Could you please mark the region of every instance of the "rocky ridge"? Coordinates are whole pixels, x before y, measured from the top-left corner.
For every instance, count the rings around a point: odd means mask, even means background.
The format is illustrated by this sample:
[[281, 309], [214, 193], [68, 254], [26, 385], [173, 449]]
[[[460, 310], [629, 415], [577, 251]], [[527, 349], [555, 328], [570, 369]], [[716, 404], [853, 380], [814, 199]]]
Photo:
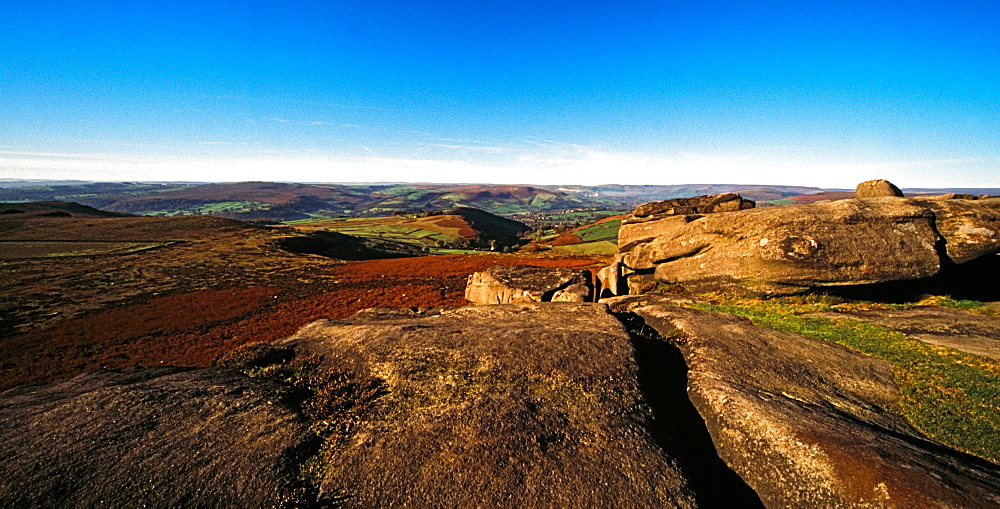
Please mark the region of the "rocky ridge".
[[651, 430], [654, 416], [644, 401], [637, 377], [638, 365], [630, 337], [622, 325], [599, 304], [537, 303], [520, 305], [497, 305], [435, 310], [369, 310], [347, 320], [314, 322], [280, 345], [292, 346], [299, 355], [322, 354], [324, 366], [338, 367], [359, 378], [376, 377], [385, 381], [388, 393], [333, 453], [321, 485], [324, 491], [343, 488], [350, 496], [344, 504], [356, 507], [405, 505], [432, 506], [549, 506], [572, 507], [617, 505], [695, 507], [695, 494], [679, 462], [658, 444]]
[[[680, 284], [697, 291], [718, 290], [767, 295], [791, 294], [818, 288], [926, 279], [955, 266], [1000, 252], [1000, 210], [990, 200], [930, 199], [885, 196], [745, 210], [740, 200], [740, 210], [697, 213], [662, 214], [649, 219], [647, 207], [639, 210], [623, 223], [619, 237], [619, 253], [614, 264], [601, 273], [601, 286], [612, 294], [639, 293], [650, 283]], [[701, 197], [697, 200], [711, 203], [721, 197]], [[734, 198], [726, 197], [726, 203], [737, 203]], [[653, 210], [672, 210], [658, 205]]]

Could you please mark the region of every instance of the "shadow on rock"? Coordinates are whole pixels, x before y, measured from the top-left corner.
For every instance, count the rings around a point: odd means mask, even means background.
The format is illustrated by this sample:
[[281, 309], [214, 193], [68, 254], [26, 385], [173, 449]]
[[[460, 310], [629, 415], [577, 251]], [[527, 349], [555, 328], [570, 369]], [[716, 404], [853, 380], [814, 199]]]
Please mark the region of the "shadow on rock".
[[919, 280], [894, 281], [876, 284], [829, 287], [823, 289], [823, 293], [834, 296], [859, 300], [876, 300], [895, 303], [917, 301], [927, 295], [947, 295], [955, 299], [965, 299], [983, 301], [1000, 301], [1000, 255], [991, 255], [960, 264], [955, 264], [943, 259], [941, 270], [936, 276]]
[[639, 369], [638, 376], [640, 388], [654, 415], [653, 431], [655, 439], [668, 456], [676, 458], [691, 487], [695, 492], [700, 507], [763, 507], [761, 500], [742, 478], [729, 468], [719, 456], [704, 421], [687, 396], [687, 366], [679, 349], [663, 340], [656, 331], [646, 325], [640, 316], [630, 313], [618, 315], [630, 332]]

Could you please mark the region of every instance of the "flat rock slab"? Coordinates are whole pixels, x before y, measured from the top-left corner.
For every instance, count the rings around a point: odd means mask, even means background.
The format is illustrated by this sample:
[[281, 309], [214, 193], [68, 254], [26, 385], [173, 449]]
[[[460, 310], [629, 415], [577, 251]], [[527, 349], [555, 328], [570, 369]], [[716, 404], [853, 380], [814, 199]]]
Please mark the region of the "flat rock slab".
[[683, 475], [650, 434], [652, 413], [644, 402], [637, 378], [638, 368], [630, 336], [621, 324], [599, 304], [547, 303], [543, 304], [475, 306], [437, 310], [367, 310], [345, 320], [314, 322], [280, 344], [293, 346], [297, 354], [322, 354], [324, 365], [335, 366], [358, 377], [384, 379], [388, 392], [376, 401], [376, 407], [331, 454], [322, 490], [342, 493], [345, 505], [359, 507], [397, 506], [428, 507], [691, 507], [697, 503]]
[[1000, 318], [991, 317], [966, 311], [932, 306], [921, 306], [908, 309], [886, 309], [813, 313], [805, 315], [833, 319], [850, 318], [897, 330], [912, 338], [929, 343], [1000, 360]]
[[291, 492], [298, 475], [298, 464], [316, 449], [315, 437], [288, 403], [296, 397], [288, 386], [217, 369], [147, 368], [120, 372], [106, 371], [84, 375], [56, 384], [18, 388], [0, 393], [0, 507], [271, 507]]
[[922, 438], [899, 413], [896, 387], [888, 364], [835, 344], [757, 327], [744, 319], [720, 313], [672, 307], [650, 306], [634, 310], [647, 324], [678, 344], [690, 369], [688, 376], [689, 396], [706, 422], [721, 457], [757, 492], [768, 507], [994, 507], [1000, 503], [1000, 466], [952, 450]]

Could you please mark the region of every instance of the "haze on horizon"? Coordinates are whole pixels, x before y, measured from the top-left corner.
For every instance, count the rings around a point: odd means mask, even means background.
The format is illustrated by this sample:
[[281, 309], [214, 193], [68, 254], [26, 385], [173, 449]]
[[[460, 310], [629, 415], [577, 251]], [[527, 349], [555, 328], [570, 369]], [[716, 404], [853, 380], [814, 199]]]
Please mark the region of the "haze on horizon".
[[82, 1], [2, 2], [0, 13], [0, 178], [50, 178], [87, 180], [373, 182], [398, 181], [539, 184], [607, 184], [757, 183], [847, 188], [871, 178], [887, 178], [901, 187], [1000, 187], [1000, 4], [995, 2], [893, 1], [844, 1], [828, 4], [787, 0], [766, 1], [634, 2], [619, 7], [608, 2], [305, 1], [299, 2]]

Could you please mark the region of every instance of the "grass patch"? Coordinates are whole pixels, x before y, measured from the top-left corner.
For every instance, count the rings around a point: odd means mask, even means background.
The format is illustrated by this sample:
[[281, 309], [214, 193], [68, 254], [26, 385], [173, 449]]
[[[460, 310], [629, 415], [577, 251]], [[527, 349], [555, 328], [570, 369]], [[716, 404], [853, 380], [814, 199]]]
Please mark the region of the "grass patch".
[[1000, 317], [1000, 303], [988, 303], [980, 301], [972, 300], [953, 299], [946, 296], [929, 296], [916, 303], [916, 305], [933, 305], [942, 307], [969, 311], [989, 316]]
[[574, 233], [586, 242], [604, 240], [617, 242], [617, 238], [622, 221], [619, 219], [617, 220], [611, 220], [599, 223], [580, 229], [574, 231]]
[[[798, 298], [751, 300], [727, 299], [721, 304], [693, 304], [697, 308], [719, 311], [748, 318], [756, 325], [838, 343], [889, 363], [901, 391], [901, 405], [905, 417], [924, 434], [951, 447], [995, 461], [1000, 461], [1000, 361], [995, 360], [921, 342], [894, 330], [850, 319], [831, 319], [797, 316], [809, 312], [864, 308], [872, 303], [847, 302], [826, 298]], [[980, 307], [971, 302], [957, 306]]]
[[598, 241], [596, 242], [588, 242], [576, 244], [562, 245], [551, 247], [555, 251], [559, 251], [582, 255], [615, 255], [618, 251], [618, 244], [607, 241]]

